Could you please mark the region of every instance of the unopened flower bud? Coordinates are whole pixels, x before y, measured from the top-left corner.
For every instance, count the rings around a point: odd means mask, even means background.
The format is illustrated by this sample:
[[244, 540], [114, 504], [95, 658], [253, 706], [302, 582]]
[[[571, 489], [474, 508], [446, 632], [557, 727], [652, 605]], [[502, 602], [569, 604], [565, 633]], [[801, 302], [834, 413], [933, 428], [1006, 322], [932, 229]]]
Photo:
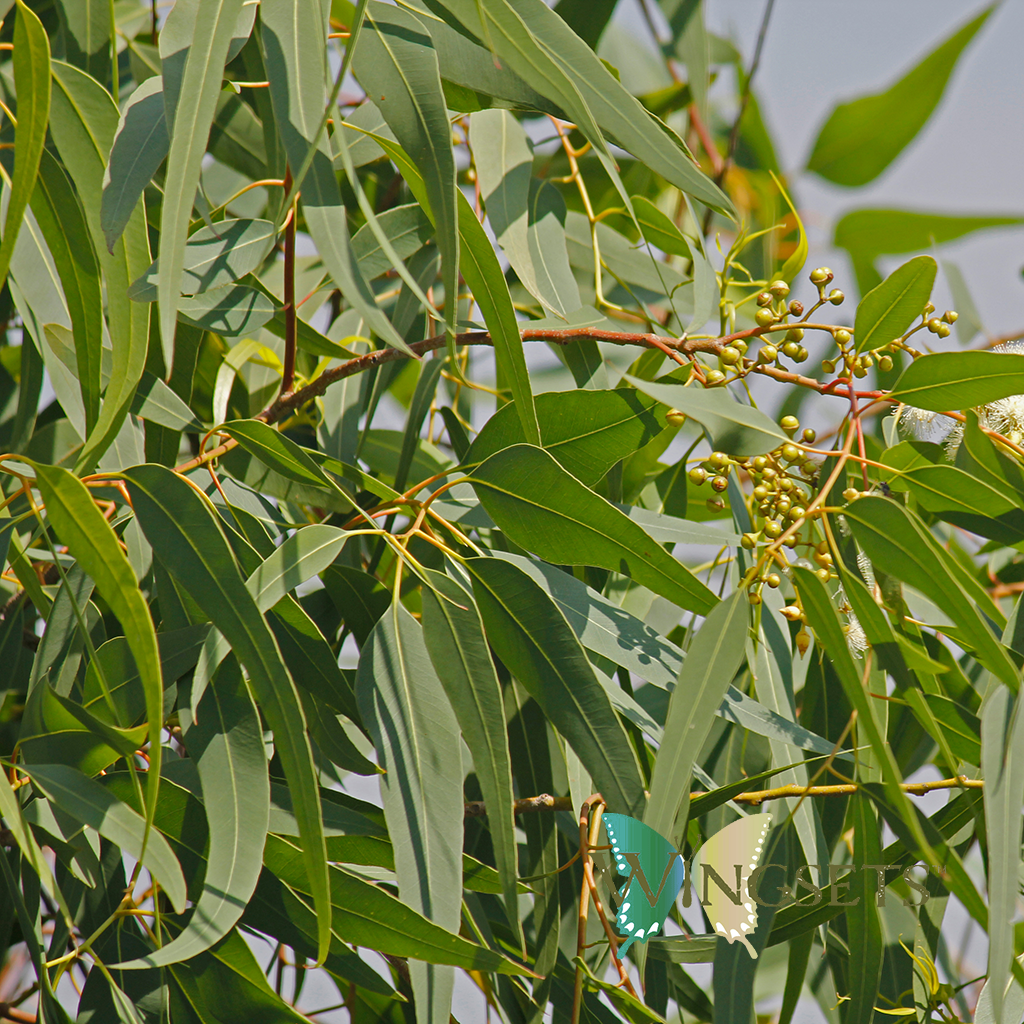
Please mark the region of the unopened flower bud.
[[774, 362], [778, 356], [777, 349], [772, 345], [766, 344], [761, 347], [758, 354], [758, 361], [763, 364]]
[[813, 270], [809, 276], [811, 283], [818, 285], [822, 285], [826, 284], [832, 280], [834, 276], [832, 271], [826, 267], [820, 267]]
[[696, 486], [701, 486], [707, 478], [707, 474], [705, 470], [698, 466], [689, 470], [688, 477], [691, 483], [692, 483]]
[[773, 300], [773, 297], [771, 293], [767, 291], [761, 291], [756, 298], [756, 304], [760, 307], [769, 307]]
[[727, 366], [734, 366], [741, 360], [741, 354], [735, 347], [727, 346], [720, 352], [719, 357], [722, 363]]
[[723, 383], [727, 377], [721, 370], [713, 369], [706, 372], [705, 376], [708, 386], [714, 387]]
[[843, 498], [848, 502], [852, 502], [861, 496], [861, 492], [855, 488], [849, 487], [842, 492]]
[[943, 320], [948, 324], [954, 324], [958, 318], [958, 313], [954, 310], [947, 310], [943, 315]]
[[783, 298], [787, 297], [790, 291], [789, 285], [784, 280], [775, 280], [769, 284], [768, 291], [776, 298]]
[[799, 317], [803, 315], [804, 311], [803, 303], [798, 300], [792, 300], [788, 307], [790, 315]]
[[893, 361], [890, 355], [881, 355], [878, 360], [878, 366], [881, 371], [888, 372], [892, 370], [893, 366]]
[[941, 319], [933, 317], [927, 321], [926, 326], [928, 331], [934, 334], [938, 334], [939, 330], [943, 325]]
[[810, 636], [805, 629], [801, 629], [797, 634], [795, 638], [796, 645], [800, 655], [802, 658], [806, 653], [810, 644]]
[[774, 312], [769, 308], [763, 308], [758, 310], [755, 316], [755, 321], [759, 327], [764, 328], [770, 326], [774, 323], [776, 318]]
[[795, 432], [799, 427], [799, 421], [795, 416], [787, 415], [780, 420], [780, 425], [784, 431], [792, 437]]
[[941, 338], [945, 338], [949, 336], [951, 332], [950, 327], [945, 323], [941, 323], [938, 328], [936, 332], [937, 336]]
[[851, 340], [852, 336], [850, 331], [844, 328], [839, 328], [834, 333], [834, 337], [837, 343], [841, 345], [847, 345]]
[[711, 512], [723, 512], [725, 509], [725, 502], [720, 498], [708, 498], [706, 501], [706, 508]]
[[673, 426], [680, 426], [686, 421], [686, 415], [681, 410], [675, 409], [670, 409], [666, 414], [666, 420]]
[[796, 605], [790, 605], [781, 609], [781, 614], [789, 621], [799, 621], [802, 617], [803, 613], [801, 608]]
[[833, 289], [829, 292], [828, 301], [834, 305], [842, 304], [845, 298], [844, 293], [838, 289]]

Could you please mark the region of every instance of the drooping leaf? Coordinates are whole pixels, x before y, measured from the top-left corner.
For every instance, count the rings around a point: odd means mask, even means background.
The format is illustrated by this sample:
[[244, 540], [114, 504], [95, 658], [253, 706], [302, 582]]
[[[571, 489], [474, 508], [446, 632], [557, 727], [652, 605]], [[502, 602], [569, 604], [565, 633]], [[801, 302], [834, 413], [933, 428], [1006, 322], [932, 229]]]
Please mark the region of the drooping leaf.
[[1024, 392], [1024, 362], [1018, 354], [983, 351], [933, 353], [914, 360], [897, 381], [891, 396], [917, 408], [935, 411], [959, 410], [983, 405]]
[[124, 472], [138, 520], [153, 547], [171, 554], [166, 565], [177, 581], [221, 631], [248, 672], [253, 692], [274, 733], [275, 744], [291, 788], [302, 835], [304, 856], [317, 908], [319, 928], [319, 956], [325, 956], [330, 942], [330, 909], [321, 813], [310, 749], [299, 699], [271, 631], [248, 592], [212, 508], [184, 479], [161, 466], [145, 465]]
[[491, 558], [475, 558], [467, 563], [489, 642], [497, 654], [522, 683], [573, 748], [612, 808], [628, 814], [642, 810], [645, 799], [635, 754], [603, 688], [597, 680], [581, 646], [560, 612], [534, 581], [510, 562]]

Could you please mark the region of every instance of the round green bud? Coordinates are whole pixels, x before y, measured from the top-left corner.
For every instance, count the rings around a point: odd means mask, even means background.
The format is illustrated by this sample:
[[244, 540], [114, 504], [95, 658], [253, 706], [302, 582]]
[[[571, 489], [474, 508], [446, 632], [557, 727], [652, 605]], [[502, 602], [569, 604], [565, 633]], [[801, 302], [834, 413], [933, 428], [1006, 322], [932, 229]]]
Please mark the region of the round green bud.
[[772, 514], [773, 506], [771, 501], [764, 501], [758, 507], [758, 513], [761, 517], [766, 518]]
[[820, 267], [813, 270], [809, 276], [811, 283], [818, 285], [822, 285], [826, 284], [832, 280], [834, 276], [832, 271], [826, 267]]
[[763, 308], [758, 310], [755, 316], [755, 321], [759, 327], [765, 328], [774, 324], [776, 318], [774, 312], [769, 308]]
[[725, 381], [726, 376], [722, 371], [715, 369], [706, 371], [705, 376], [708, 386], [715, 386], [720, 384]]
[[874, 361], [870, 354], [865, 354], [860, 357], [861, 364], [866, 368], [870, 368], [873, 365]]
[[787, 415], [780, 420], [780, 425], [785, 432], [791, 436], [799, 427], [799, 421], [795, 416]]
[[764, 532], [769, 538], [774, 539], [781, 535], [782, 531], [782, 527], [780, 523], [774, 520], [770, 520], [765, 523]]
[[748, 343], [743, 339], [738, 339], [731, 343], [731, 346], [741, 353], [741, 355], [746, 353], [749, 347]]
[[941, 319], [933, 317], [927, 321], [926, 326], [928, 331], [934, 334], [938, 334], [939, 330], [943, 325]]
[[759, 484], [752, 490], [753, 497], [759, 502], [763, 502], [769, 495], [769, 489], [763, 484]]
[[759, 455], [752, 460], [751, 467], [754, 472], [759, 474], [762, 473], [767, 465], [767, 460], [763, 455]]
[[795, 505], [788, 510], [788, 517], [790, 521], [795, 522], [803, 517], [806, 513], [806, 509], [799, 505]]
[[767, 364], [775, 361], [778, 355], [777, 349], [773, 345], [765, 344], [760, 349], [758, 355], [758, 361], [763, 364]]
[[828, 295], [828, 301], [834, 305], [842, 304], [845, 299], [844, 293], [838, 289], [832, 289]]
[[729, 457], [724, 453], [720, 451], [713, 451], [707, 461], [716, 469], [723, 469], [729, 466], [730, 462]]
[[802, 434], [803, 441], [807, 444], [813, 444], [816, 439], [816, 431], [812, 428], [805, 428]]
[[776, 510], [779, 514], [785, 514], [790, 510], [792, 503], [788, 497], [783, 496], [778, 499], [775, 506]]
[[798, 342], [803, 340], [804, 334], [804, 330], [801, 328], [792, 328], [787, 331], [785, 337], [786, 341]]
[[784, 280], [775, 280], [769, 284], [768, 291], [776, 298], [783, 298], [787, 297], [790, 291], [789, 285]]
[[930, 315], [931, 313], [935, 311], [935, 307], [933, 303], [929, 301], [926, 304], [923, 310], [923, 315], [926, 316]]
[[804, 311], [803, 303], [798, 300], [792, 300], [788, 307], [790, 315], [799, 317], [803, 315]]
[[781, 453], [783, 459], [788, 462], [791, 463], [798, 461], [801, 457], [801, 452], [794, 444], [786, 444], [782, 446]]
[[842, 492], [843, 498], [848, 502], [852, 502], [861, 496], [861, 492], [855, 488], [849, 487]]
[[769, 307], [773, 300], [773, 297], [771, 293], [767, 291], [761, 291], [756, 298], [756, 304], [760, 307]]
[[892, 370], [893, 366], [893, 361], [890, 355], [881, 355], [878, 360], [878, 366], [881, 371], [888, 372]]
[[862, 378], [866, 376], [868, 371], [861, 360], [858, 360], [853, 369], [853, 375], [858, 378]]
[[770, 588], [777, 589], [781, 583], [781, 577], [776, 573], [771, 573], [767, 576], [765, 581]]
[[720, 498], [708, 498], [706, 501], [706, 508], [711, 512], [721, 512], [725, 510], [725, 502]]
[[743, 534], [741, 538], [741, 545], [744, 549], [753, 550], [757, 543], [757, 534], [748, 532]]
[[753, 606], [759, 606], [762, 602], [762, 598], [760, 594], [761, 593], [753, 592], [748, 592], [748, 599], [749, 603]]
[[830, 570], [823, 568], [818, 570], [817, 570], [815, 574], [822, 582], [826, 582], [830, 579], [831, 575]]
[[686, 421], [686, 414], [677, 409], [670, 409], [666, 414], [666, 419], [669, 424], [673, 426], [680, 426]]
[[841, 346], [849, 344], [852, 338], [852, 335], [850, 331], [844, 328], [840, 328], [835, 331], [834, 334], [835, 341]]
[[698, 466], [689, 470], [688, 475], [690, 482], [696, 486], [699, 486], [703, 484], [707, 478], [707, 474], [705, 470]]
[[784, 493], [789, 493], [793, 491], [796, 486], [793, 480], [788, 477], [784, 477], [778, 481], [778, 489]]
[[801, 345], [795, 358], [795, 362], [801, 363], [805, 361], [809, 358], [809, 352], [807, 348]]
[[728, 366], [734, 366], [741, 360], [741, 353], [735, 348], [727, 345], [720, 353], [719, 357], [722, 363]]
[[789, 358], [797, 361], [802, 347], [797, 342], [788, 341], [783, 344], [782, 349], [783, 353]]
[[948, 324], [954, 324], [958, 318], [958, 313], [954, 310], [946, 310], [942, 319]]
[[764, 480], [771, 482], [777, 478], [778, 474], [776, 470], [771, 466], [766, 466], [762, 473]]
[[822, 368], [823, 372], [830, 374], [835, 372], [836, 367], [835, 362], [829, 359], [822, 360]]
[[945, 323], [941, 323], [936, 333], [938, 337], [945, 338], [949, 336], [951, 332], [950, 327]]
[[711, 480], [711, 488], [717, 493], [723, 493], [728, 487], [728, 479], [726, 476], [718, 475]]
[[812, 460], [806, 460], [801, 465], [801, 471], [803, 475], [809, 479], [813, 477], [818, 471], [818, 465]]

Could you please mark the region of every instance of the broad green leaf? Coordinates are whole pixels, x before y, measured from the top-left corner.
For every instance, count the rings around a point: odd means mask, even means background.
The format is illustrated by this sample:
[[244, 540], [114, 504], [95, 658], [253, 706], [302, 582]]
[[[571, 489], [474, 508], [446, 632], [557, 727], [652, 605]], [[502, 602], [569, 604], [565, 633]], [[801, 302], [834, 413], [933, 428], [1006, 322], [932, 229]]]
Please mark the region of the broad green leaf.
[[310, 748], [298, 695], [273, 636], [246, 587], [212, 507], [183, 478], [163, 467], [145, 464], [124, 472], [139, 523], [153, 548], [168, 555], [165, 565], [184, 589], [217, 626], [247, 670], [252, 690], [274, 735], [275, 746], [291, 788], [302, 837], [304, 856], [317, 907], [319, 931], [319, 957], [325, 956], [330, 944], [330, 908], [321, 812]]
[[493, 558], [473, 558], [467, 563], [489, 643], [572, 747], [613, 810], [634, 814], [643, 809], [645, 798], [636, 757], [609, 700], [565, 618], [540, 587], [513, 563]]
[[113, 9], [105, 0], [61, 0], [66, 30], [64, 37], [68, 60], [85, 71], [98, 81], [103, 82], [109, 80], [111, 69], [111, 48]]
[[81, 204], [66, 174], [52, 155], [44, 150], [41, 157], [32, 208], [58, 270], [72, 325], [77, 375], [86, 417], [86, 430], [95, 428], [100, 408], [103, 305], [99, 267]]
[[[342, 868], [331, 865], [330, 874], [334, 932], [343, 942], [425, 962], [509, 975], [528, 975], [530, 971], [498, 953], [476, 944], [435, 924], [384, 889]], [[309, 933], [312, 926], [312, 909], [303, 898], [309, 888], [299, 847], [293, 842], [271, 834], [268, 839], [264, 855], [266, 866], [284, 885], [281, 902], [287, 914]]]
[[510, 112], [502, 110], [486, 110], [475, 113], [471, 119], [471, 139], [478, 178], [488, 217], [498, 242], [524, 287], [545, 307], [556, 315], [565, 318], [580, 307], [579, 291], [569, 265], [564, 238], [564, 201], [560, 218], [556, 207], [541, 205], [542, 197], [551, 193], [532, 178], [533, 154], [524, 130]]
[[[175, 962], [168, 971], [198, 1021], [229, 1019], [237, 1015], [249, 1021], [273, 1021], [277, 1024], [304, 1024], [308, 1019], [298, 1012], [272, 989], [251, 948], [240, 933], [232, 930], [214, 946], [185, 963]], [[180, 1019], [180, 1009], [174, 1008], [174, 1019]]]
[[[638, 450], [660, 432], [663, 426], [652, 410], [655, 403], [629, 389], [605, 390], [576, 390], [564, 392], [549, 392], [536, 396], [537, 415], [544, 439], [544, 448], [570, 473], [591, 488], [619, 461]], [[514, 404], [499, 409], [487, 422], [474, 441], [462, 463], [471, 465], [480, 462], [503, 449], [526, 441]]]
[[77, 188], [104, 276], [107, 319], [112, 349], [111, 374], [96, 427], [78, 458], [77, 472], [88, 472], [119, 433], [145, 368], [149, 340], [150, 306], [130, 302], [126, 290], [152, 261], [143, 203], [137, 204], [112, 252], [107, 251], [101, 224], [102, 186], [110, 150], [118, 123], [118, 108], [104, 88], [79, 69], [55, 60], [53, 64], [53, 91], [50, 130], [64, 165]]
[[[459, 929], [462, 879], [461, 865], [463, 806], [459, 726], [427, 652], [421, 627], [397, 601], [377, 624], [361, 654], [355, 689], [359, 706], [385, 772], [381, 784], [384, 811], [393, 845], [400, 899], [413, 910], [454, 934]], [[411, 963], [410, 972], [420, 1021], [434, 1024], [449, 1015], [455, 972], [435, 965]]]
[[181, 866], [161, 832], [149, 827], [145, 820], [127, 805], [114, 797], [99, 783], [71, 767], [63, 765], [25, 766], [24, 771], [48, 799], [77, 821], [94, 829], [129, 854], [142, 862], [167, 894], [176, 912], [181, 913], [185, 908], [186, 888]]
[[854, 330], [857, 351], [876, 349], [903, 335], [922, 314], [931, 294], [937, 271], [937, 262], [931, 256], [917, 256], [901, 266], [879, 285], [864, 296], [857, 308]]
[[[431, 222], [419, 204], [411, 203], [389, 209], [377, 217], [378, 224], [388, 238], [396, 254], [402, 259], [410, 257], [424, 245], [433, 235]], [[360, 268], [367, 280], [373, 280], [392, 269], [391, 260], [369, 226], [364, 224], [352, 237], [352, 248]]]
[[873, 563], [890, 567], [890, 572], [930, 597], [959, 627], [965, 639], [974, 647], [977, 657], [996, 675], [1016, 692], [1019, 683], [1017, 672], [1003, 647], [998, 643], [982, 613], [1002, 628], [1006, 619], [987, 593], [936, 541], [913, 514], [894, 501], [881, 497], [869, 496], [852, 503], [844, 513], [856, 536]]
[[692, 769], [712, 725], [714, 712], [744, 659], [749, 605], [741, 589], [729, 599], [721, 602], [713, 609], [696, 635], [678, 675], [669, 705], [665, 726], [666, 737], [674, 737], [661, 745], [654, 765], [648, 805], [643, 821], [660, 834], [674, 841], [685, 833]]
[[883, 960], [883, 939], [878, 903], [879, 880], [871, 865], [882, 865], [880, 831], [877, 812], [867, 796], [855, 792], [848, 812], [854, 835], [853, 863], [865, 866], [860, 870], [853, 872], [849, 892], [849, 901], [858, 900], [857, 905], [846, 911], [847, 939], [850, 950], [849, 974], [850, 1000], [844, 1020], [850, 1024], [871, 1024], [875, 1019], [875, 1006], [878, 1001], [879, 983]]
[[207, 290], [193, 297], [177, 296], [177, 313], [180, 319], [187, 323], [226, 337], [253, 334], [274, 316], [275, 309], [273, 303], [257, 289], [238, 284], [229, 284]]
[[143, 373], [131, 405], [132, 413], [141, 418], [179, 432], [190, 429], [195, 430], [202, 429], [190, 407], [160, 378], [150, 373]]
[[[604, 134], [683, 191], [712, 208], [731, 214], [731, 202], [696, 166], [682, 141], [665, 125], [649, 113], [613, 76], [594, 53], [542, 0], [506, 0], [482, 6], [471, 0], [427, 0], [427, 6], [443, 16], [452, 15], [479, 41], [492, 50], [498, 59], [549, 99], [559, 104], [594, 146], [600, 156], [608, 155]], [[615, 181], [614, 167], [609, 158], [602, 161]], [[629, 195], [617, 187], [626, 203]]]
[[364, 644], [372, 629], [390, 604], [391, 594], [383, 584], [373, 576], [358, 569], [342, 565], [332, 565], [322, 572], [321, 577], [327, 592], [342, 618], [345, 625], [355, 637], [360, 647]]
[[162, 76], [154, 76], [143, 83], [133, 92], [120, 117], [110, 154], [104, 182], [101, 209], [101, 223], [108, 250], [112, 252], [145, 189], [167, 156], [170, 144], [165, 113]]
[[881, 93], [867, 96], [836, 106], [817, 136], [807, 167], [833, 183], [852, 187], [861, 186], [873, 180], [886, 169], [925, 126], [941, 99], [950, 76], [962, 52], [986, 21], [994, 8], [988, 7], [948, 38], [898, 81]]
[[929, 353], [914, 360], [898, 379], [890, 397], [918, 408], [939, 412], [972, 408], [1024, 393], [1024, 361], [1019, 354], [985, 351]]
[[378, 305], [356, 258], [326, 135], [319, 132], [326, 103], [325, 81], [326, 63], [326, 22], [321, 5], [309, 3], [295, 5], [291, 0], [265, 0], [260, 6], [262, 52], [269, 81], [274, 114], [290, 167], [296, 174], [304, 164], [312, 146], [317, 146], [301, 187], [303, 210], [308, 228], [326, 268], [350, 304], [360, 312], [369, 327], [388, 344], [408, 354], [412, 353]]
[[685, 387], [680, 384], [653, 383], [627, 375], [623, 377], [638, 389], [671, 408], [677, 408], [699, 423], [707, 430], [716, 449], [734, 455], [754, 455], [763, 454], [787, 442], [788, 438], [772, 419], [758, 409], [738, 403], [725, 388], [703, 389], [696, 385]]
[[984, 798], [988, 859], [986, 875], [989, 907], [988, 934], [989, 939], [988, 972], [994, 1018], [1000, 1020], [1004, 992], [1010, 979], [1010, 962], [1015, 953], [1013, 917], [1019, 885], [1018, 878], [1021, 857], [1020, 826], [1021, 807], [1024, 802], [1024, 699], [999, 687], [989, 693], [981, 709], [981, 770], [985, 781]]
[[85, 486], [72, 473], [58, 467], [35, 465], [37, 485], [44, 500], [48, 519], [85, 574], [93, 580], [97, 589], [121, 624], [139, 671], [144, 692], [150, 744], [150, 770], [147, 774], [148, 808], [147, 823], [151, 823], [157, 796], [162, 749], [161, 734], [163, 723], [163, 684], [159, 650], [151, 614], [130, 564], [119, 544], [117, 537]]
[[208, 859], [202, 894], [186, 927], [171, 942], [147, 956], [119, 966], [121, 970], [164, 966], [193, 958], [224, 938], [234, 927], [254, 891], [262, 868], [263, 845], [269, 819], [270, 791], [262, 729], [258, 713], [244, 683], [236, 660], [227, 661], [199, 704], [199, 713], [195, 721], [182, 709], [182, 725], [190, 759], [194, 761], [201, 781], [204, 802], [210, 816]]
[[474, 470], [470, 479], [489, 515], [510, 538], [554, 564], [592, 565], [623, 573], [684, 608], [704, 614], [718, 602], [712, 592], [628, 517], [565, 471], [546, 450], [523, 444], [513, 446], [494, 454]]
[[[493, 343], [499, 372], [508, 385], [518, 410], [525, 434], [530, 443], [540, 443], [540, 435], [519, 327], [505, 277], [490, 240], [465, 196], [460, 192], [457, 197], [460, 240], [460, 270], [482, 313]], [[414, 163], [398, 144], [380, 135], [373, 135], [375, 139], [399, 168], [407, 185], [432, 221], [436, 224], [436, 217], [430, 207], [425, 183]]]
[[18, 118], [15, 130], [15, 158], [0, 250], [0, 280], [6, 279], [21, 224], [34, 189], [47, 131], [51, 99], [51, 56], [48, 36], [38, 17], [22, 0], [18, 0], [14, 29], [13, 60], [14, 82], [18, 100]]
[[506, 721], [500, 685], [489, 652], [480, 614], [470, 593], [450, 577], [428, 569], [422, 594], [423, 608], [423, 638], [437, 674], [446, 693], [470, 752], [488, 811], [488, 821], [508, 919], [523, 943], [516, 884], [517, 864], [511, 767], [509, 757]]
[[689, 258], [691, 254], [691, 244], [672, 220], [648, 199], [642, 196], [632, 196], [633, 203], [638, 223], [646, 240], [666, 253]]
[[[212, 228], [204, 227], [190, 236], [185, 246], [180, 291], [186, 295], [196, 295], [231, 284], [260, 267], [273, 246], [277, 233], [274, 225], [267, 220], [230, 219], [216, 222]], [[138, 302], [157, 301], [160, 275], [160, 262], [158, 258], [150, 267], [129, 289], [129, 297]]]
[[445, 319], [454, 332], [458, 288], [459, 236], [456, 172], [451, 131], [436, 56], [430, 36], [420, 19], [406, 9], [371, 0], [365, 7], [365, 21], [353, 61], [354, 72], [383, 115], [400, 144], [422, 173], [441, 255], [445, 295]]
[[275, 549], [246, 581], [246, 586], [262, 613], [275, 606], [288, 593], [335, 562], [349, 536], [347, 531], [321, 524], [312, 524], [298, 530]]

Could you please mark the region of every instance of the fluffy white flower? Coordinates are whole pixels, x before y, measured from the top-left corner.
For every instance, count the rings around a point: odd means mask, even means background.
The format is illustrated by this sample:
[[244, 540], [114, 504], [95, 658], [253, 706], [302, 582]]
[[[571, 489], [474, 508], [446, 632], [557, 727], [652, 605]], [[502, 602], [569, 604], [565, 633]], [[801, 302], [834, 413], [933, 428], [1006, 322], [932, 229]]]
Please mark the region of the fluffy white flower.
[[858, 568], [864, 580], [868, 587], [873, 589], [876, 584], [876, 577], [870, 560], [863, 550], [858, 549], [856, 558]]
[[924, 440], [932, 434], [936, 425], [935, 421], [938, 414], [933, 411], [920, 409], [906, 404], [902, 410], [899, 420], [900, 426], [906, 431], [912, 434], [919, 439]]
[[848, 620], [847, 625], [843, 627], [847, 644], [852, 655], [856, 658], [860, 659], [869, 646], [866, 634], [855, 614], [851, 611], [847, 615]]

